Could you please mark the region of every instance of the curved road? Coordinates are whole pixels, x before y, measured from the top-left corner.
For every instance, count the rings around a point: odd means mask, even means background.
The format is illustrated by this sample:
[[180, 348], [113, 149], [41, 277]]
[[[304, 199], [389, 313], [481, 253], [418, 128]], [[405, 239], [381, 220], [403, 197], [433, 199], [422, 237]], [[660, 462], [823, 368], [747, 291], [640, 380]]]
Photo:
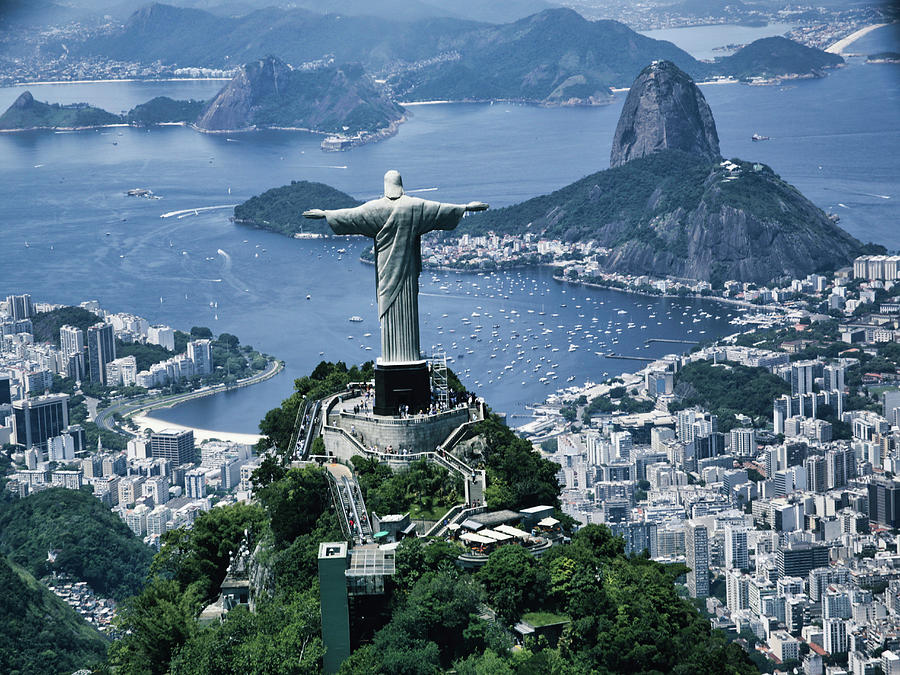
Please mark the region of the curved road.
[[231, 389], [256, 384], [272, 377], [279, 373], [284, 367], [283, 362], [276, 360], [269, 363], [266, 369], [248, 378], [240, 380], [229, 386], [222, 384], [204, 387], [197, 390], [163, 397], [147, 395], [112, 405], [97, 412], [94, 421], [101, 428], [125, 435], [135, 435], [118, 427], [115, 422], [114, 417], [116, 413], [127, 416], [163, 407], [170, 407], [193, 399], [216, 394]]

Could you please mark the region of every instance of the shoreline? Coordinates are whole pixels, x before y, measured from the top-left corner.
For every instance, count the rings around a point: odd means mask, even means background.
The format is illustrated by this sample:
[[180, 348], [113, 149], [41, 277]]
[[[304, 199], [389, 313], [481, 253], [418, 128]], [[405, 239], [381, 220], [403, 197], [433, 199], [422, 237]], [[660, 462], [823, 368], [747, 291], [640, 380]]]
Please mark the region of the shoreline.
[[777, 311], [782, 308], [772, 305], [760, 305], [745, 301], [731, 298], [724, 298], [713, 295], [707, 296], [691, 293], [682, 295], [669, 293], [650, 293], [639, 290], [573, 279], [567, 279], [554, 275], [554, 280], [572, 285], [608, 290], [613, 290], [648, 297], [679, 299], [686, 298], [690, 299], [707, 300], [753, 309], [765, 310], [769, 309]]
[[224, 78], [134, 78], [112, 79], [67, 80], [30, 81], [26, 82], [18, 82], [5, 86], [10, 87], [52, 85], [77, 84], [112, 83], [129, 82], [182, 82], [205, 81], [230, 81], [232, 77]]
[[226, 440], [241, 443], [255, 444], [263, 435], [243, 432], [233, 432], [201, 428], [167, 421], [153, 416], [153, 411], [164, 408], [173, 408], [188, 402], [226, 392], [239, 388], [255, 385], [268, 380], [280, 374], [284, 369], [284, 362], [276, 359], [272, 363], [271, 368], [245, 380], [236, 382], [233, 386], [227, 388], [219, 385], [209, 389], [188, 392], [185, 399], [172, 402], [160, 401], [150, 402], [145, 406], [138, 407], [133, 411], [123, 415], [137, 424], [140, 428], [139, 433], [147, 429], [157, 431], [164, 429], [193, 430], [197, 441], [213, 439]]
[[882, 23], [880, 24], [871, 24], [863, 27], [855, 31], [827, 47], [824, 51], [828, 53], [839, 55], [854, 42], [869, 33], [879, 28], [890, 25], [889, 23]]

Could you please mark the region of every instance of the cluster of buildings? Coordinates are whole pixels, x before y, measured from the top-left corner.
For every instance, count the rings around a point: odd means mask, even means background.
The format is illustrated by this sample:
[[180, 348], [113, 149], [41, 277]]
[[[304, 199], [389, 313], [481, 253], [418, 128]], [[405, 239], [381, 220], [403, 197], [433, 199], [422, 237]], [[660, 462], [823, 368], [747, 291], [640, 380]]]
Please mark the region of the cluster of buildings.
[[0, 302], [0, 372], [9, 374], [14, 398], [18, 399], [41, 394], [51, 387], [54, 375], [110, 387], [125, 386], [158, 387], [183, 378], [209, 375], [213, 371], [210, 339], [188, 341], [186, 352], [152, 365], [147, 370], [139, 371], [135, 356], [116, 357], [116, 341], [159, 345], [170, 351], [175, 351], [175, 331], [171, 327], [151, 324], [141, 317], [130, 314], [104, 312], [96, 301], [81, 302], [81, 307], [97, 315], [97, 323], [85, 329], [65, 324], [59, 329], [59, 344], [35, 343], [32, 319], [37, 313], [52, 310], [59, 306], [34, 303], [28, 294], [8, 296], [5, 302]]
[[[13, 460], [27, 466], [12, 473], [6, 489], [21, 497], [51, 487], [74, 489], [90, 486], [95, 496], [122, 518], [132, 531], [149, 545], [158, 547], [161, 536], [170, 529], [191, 525], [199, 513], [209, 510], [215, 504], [249, 499], [251, 489], [251, 475], [259, 463], [248, 445], [209, 440], [196, 449], [192, 430], [164, 430], [130, 440], [126, 452], [107, 452], [100, 446], [94, 451], [80, 448], [76, 454], [61, 459], [48, 456], [37, 446], [13, 455]], [[63, 405], [66, 401], [62, 397], [56, 405]]]
[[490, 232], [482, 236], [466, 234], [454, 240], [442, 240], [428, 238], [422, 242], [422, 257], [426, 265], [437, 267], [449, 266], [455, 269], [492, 269], [553, 263], [563, 260], [588, 256], [600, 250], [594, 242], [567, 242], [539, 237], [529, 233], [523, 235], [499, 234]]
[[[115, 601], [111, 599], [98, 597], [86, 582], [74, 581], [66, 577], [59, 577], [53, 576], [48, 583], [49, 589], [85, 619], [88, 623], [101, 632], [108, 633], [113, 630], [113, 619], [115, 615], [116, 605]], [[51, 556], [56, 554], [51, 552]]]
[[[855, 359], [790, 361], [790, 354], [751, 347], [716, 345], [682, 356], [668, 356], [621, 380], [582, 391], [571, 390], [555, 403], [606, 394], [617, 384], [637, 398], [655, 400], [655, 410], [644, 414], [595, 413], [581, 429], [556, 435], [556, 449], [548, 454], [558, 464], [564, 510], [582, 523], [604, 523], [625, 540], [628, 553], [648, 552], [655, 560], [684, 562], [690, 570], [684, 581], [692, 597], [705, 598], [713, 626], [754, 641], [774, 662], [802, 661], [807, 673], [824, 673], [824, 659], [833, 654], [847, 655], [850, 673], [871, 673], [876, 665], [900, 669], [900, 605], [900, 539], [894, 534], [900, 527], [900, 483], [891, 478], [900, 468], [900, 388], [883, 391], [880, 411], [847, 409], [846, 372]], [[673, 374], [684, 365], [701, 359], [727, 369], [732, 363], [765, 368], [789, 382], [791, 392], [772, 400], [772, 421], [739, 413], [732, 428], [721, 428], [716, 414], [700, 408], [677, 409]], [[561, 428], [558, 424], [536, 422], [527, 426], [536, 445]], [[850, 438], [833, 438], [832, 421], [850, 428]], [[543, 408], [550, 419], [555, 406]]]

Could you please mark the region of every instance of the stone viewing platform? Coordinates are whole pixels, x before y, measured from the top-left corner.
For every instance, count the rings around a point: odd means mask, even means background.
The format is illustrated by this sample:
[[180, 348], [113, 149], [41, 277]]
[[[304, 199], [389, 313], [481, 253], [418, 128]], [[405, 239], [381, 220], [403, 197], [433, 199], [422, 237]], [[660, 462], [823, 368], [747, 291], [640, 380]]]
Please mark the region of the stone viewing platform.
[[483, 402], [476, 400], [462, 402], [453, 407], [417, 414], [386, 416], [373, 413], [371, 404], [374, 397], [361, 387], [332, 397], [325, 402], [323, 437], [328, 454], [346, 461], [356, 454], [376, 454], [411, 458], [401, 463], [406, 464], [413, 460], [412, 456], [424, 453], [432, 453], [439, 449], [447, 452], [451, 448], [441, 448], [461, 426], [484, 419]]

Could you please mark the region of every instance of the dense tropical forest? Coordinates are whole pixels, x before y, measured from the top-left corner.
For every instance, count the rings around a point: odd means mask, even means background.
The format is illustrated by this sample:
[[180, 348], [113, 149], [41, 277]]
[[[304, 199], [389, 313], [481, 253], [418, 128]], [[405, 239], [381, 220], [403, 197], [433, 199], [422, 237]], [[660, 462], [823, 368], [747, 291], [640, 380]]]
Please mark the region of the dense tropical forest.
[[702, 406], [719, 416], [719, 431], [728, 432], [735, 424], [734, 414], [742, 411], [755, 417], [767, 418], [771, 415], [773, 399], [790, 392], [790, 384], [764, 368], [753, 368], [734, 363], [712, 364], [706, 360], [685, 365], [675, 376], [675, 393], [681, 398], [671, 410], [686, 408], [696, 405]]
[[71, 608], [40, 583], [22, 567], [0, 555], [0, 645], [0, 672], [9, 675], [54, 675], [71, 672], [102, 663], [107, 649], [107, 639], [91, 627]]
[[[38, 578], [53, 572], [63, 573], [87, 583], [99, 596], [122, 600], [141, 591], [152, 557], [152, 551], [138, 539], [120, 518], [94, 497], [90, 489], [74, 490], [52, 488], [15, 501], [0, 503], [0, 553]], [[48, 561], [48, 551], [56, 552], [55, 562]]]

